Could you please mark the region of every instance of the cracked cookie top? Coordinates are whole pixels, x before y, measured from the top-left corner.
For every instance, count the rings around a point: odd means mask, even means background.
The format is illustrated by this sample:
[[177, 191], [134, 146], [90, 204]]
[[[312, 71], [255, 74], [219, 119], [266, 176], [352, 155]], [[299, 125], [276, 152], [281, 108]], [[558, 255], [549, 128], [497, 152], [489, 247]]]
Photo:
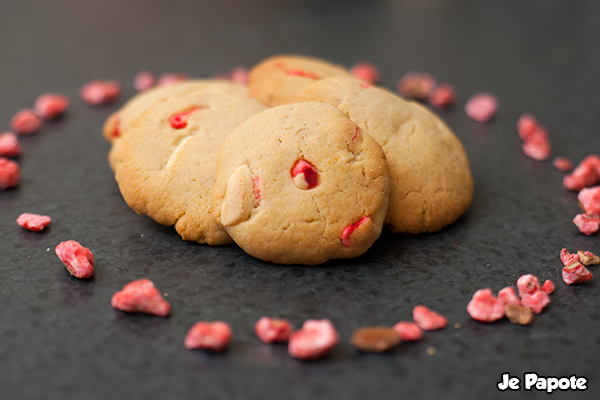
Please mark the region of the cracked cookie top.
[[263, 260], [284, 264], [319, 264], [330, 259], [355, 257], [365, 252], [380, 235], [388, 203], [390, 180], [383, 151], [374, 139], [367, 135], [339, 109], [325, 103], [307, 102], [275, 107], [254, 115], [237, 127], [223, 142], [217, 158], [217, 179], [214, 187], [212, 213], [236, 243], [248, 253]]

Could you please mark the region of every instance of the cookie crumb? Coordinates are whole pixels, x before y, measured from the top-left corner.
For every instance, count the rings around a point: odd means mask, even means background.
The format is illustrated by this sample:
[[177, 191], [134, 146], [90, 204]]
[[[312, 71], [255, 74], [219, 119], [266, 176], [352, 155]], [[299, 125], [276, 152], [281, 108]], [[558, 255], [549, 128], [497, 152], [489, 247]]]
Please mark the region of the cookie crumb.
[[437, 354], [437, 349], [433, 346], [428, 346], [426, 349], [426, 354], [430, 356], [433, 356]]
[[533, 312], [531, 308], [525, 306], [521, 306], [517, 305], [507, 304], [504, 308], [505, 313], [510, 322], [514, 324], [525, 325], [530, 325], [533, 319]]
[[365, 327], [354, 330], [350, 341], [352, 346], [359, 350], [366, 352], [372, 352], [379, 353], [389, 351], [400, 343], [401, 339], [397, 331], [393, 328], [381, 326], [375, 326], [373, 327]]

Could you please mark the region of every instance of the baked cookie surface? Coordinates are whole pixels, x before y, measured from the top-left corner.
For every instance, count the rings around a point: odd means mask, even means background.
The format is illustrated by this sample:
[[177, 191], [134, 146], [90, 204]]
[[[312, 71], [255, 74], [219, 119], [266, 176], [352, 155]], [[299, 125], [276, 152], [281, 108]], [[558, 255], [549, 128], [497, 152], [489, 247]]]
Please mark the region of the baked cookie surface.
[[249, 70], [248, 83], [249, 94], [268, 107], [292, 103], [305, 88], [316, 80], [337, 76], [354, 77], [345, 67], [316, 58], [296, 55], [279, 55], [265, 59]]
[[147, 215], [163, 225], [173, 225], [183, 239], [216, 245], [231, 243], [229, 236], [213, 219], [210, 212], [210, 198], [215, 179], [215, 166], [218, 149], [228, 133], [250, 116], [262, 111], [266, 108], [255, 100], [243, 95], [222, 94], [211, 85], [200, 85], [188, 93], [162, 97], [144, 110], [130, 124], [126, 134], [114, 141], [109, 156], [121, 194], [129, 206], [138, 213]]
[[196, 80], [188, 80], [171, 86], [155, 87], [139, 93], [126, 102], [119, 110], [111, 114], [107, 119], [103, 127], [103, 135], [110, 143], [124, 136], [131, 128], [132, 122], [151, 106], [159, 102], [167, 101], [172, 98], [196, 92], [201, 92], [205, 94], [226, 95], [236, 95], [247, 96], [248, 92], [246, 86], [223, 80], [209, 79], [198, 79]]
[[284, 264], [319, 264], [330, 259], [355, 257], [365, 252], [379, 236], [386, 213], [390, 183], [384, 153], [374, 139], [362, 132], [359, 127], [338, 109], [328, 104], [308, 102], [274, 107], [251, 117], [234, 129], [222, 144], [217, 160], [217, 178], [213, 193], [213, 214], [238, 245], [251, 255], [264, 260]]
[[386, 155], [392, 183], [386, 223], [392, 231], [412, 234], [437, 231], [455, 221], [468, 209], [473, 197], [473, 182], [467, 157], [460, 141], [440, 119], [422, 105], [407, 101], [384, 89], [344, 78], [331, 78], [314, 82], [298, 97], [296, 101], [318, 101], [335, 105], [346, 114], [381, 145]]

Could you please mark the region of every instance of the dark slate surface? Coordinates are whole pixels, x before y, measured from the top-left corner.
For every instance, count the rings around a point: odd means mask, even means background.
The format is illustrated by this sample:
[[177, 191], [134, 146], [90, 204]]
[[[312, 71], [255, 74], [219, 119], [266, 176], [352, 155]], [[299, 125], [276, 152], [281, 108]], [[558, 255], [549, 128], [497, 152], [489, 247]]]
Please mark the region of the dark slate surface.
[[[600, 24], [600, 3], [593, 1], [301, 1], [58, 1], [3, 2], [0, 6], [0, 130], [7, 130], [10, 117], [44, 91], [64, 92], [72, 97], [72, 105], [62, 119], [46, 124], [38, 134], [22, 138], [25, 154], [19, 158], [23, 175], [21, 187], [0, 193], [0, 398], [9, 399], [256, 399], [545, 398], [544, 392], [498, 392], [495, 385], [504, 371], [516, 376], [532, 371], [544, 376], [586, 376], [588, 391], [554, 393], [554, 398], [596, 398], [600, 393], [600, 304], [598, 277], [583, 286], [568, 287], [561, 282], [559, 252], [562, 247], [600, 252], [598, 236], [585, 237], [570, 222], [578, 210], [576, 195], [561, 188], [562, 175], [548, 162], [537, 162], [523, 156], [514, 123], [522, 112], [532, 112], [548, 127], [555, 152], [578, 162], [588, 154], [600, 152]], [[437, 234], [413, 236], [384, 233], [369, 252], [358, 259], [330, 262], [320, 267], [278, 266], [253, 259], [234, 246], [212, 247], [183, 242], [175, 232], [131, 211], [122, 200], [106, 160], [109, 146], [99, 134], [104, 118], [119, 105], [95, 108], [84, 105], [77, 97], [78, 87], [94, 78], [115, 78], [124, 84], [124, 100], [135, 93], [130, 80], [142, 68], [158, 73], [178, 71], [205, 78], [239, 65], [250, 66], [266, 56], [283, 52], [307, 54], [348, 65], [364, 58], [381, 67], [383, 85], [391, 88], [407, 70], [427, 71], [457, 87], [461, 103], [453, 110], [440, 113], [461, 139], [470, 158], [476, 187], [472, 208], [457, 223]], [[533, 273], [558, 284], [550, 306], [527, 328], [504, 321], [491, 324], [475, 323], [465, 311], [473, 291], [486, 286], [497, 290], [513, 283], [522, 273]], [[307, 318], [330, 318], [340, 332], [341, 342], [328, 358], [314, 363], [290, 359], [284, 346], [264, 346], [254, 336], [252, 325], [262, 315], [288, 317], [297, 328]], [[352, 330], [365, 325], [390, 324], [409, 317], [415, 304], [426, 304], [447, 316], [451, 324], [445, 330], [427, 333], [421, 342], [402, 345], [389, 355], [359, 354], [348, 343]], [[143, 276], [152, 279], [172, 304], [171, 318], [124, 314], [109, 307], [111, 295], [126, 283]], [[181, 346], [187, 329], [199, 319], [223, 319], [232, 325], [235, 337], [227, 353], [218, 355], [186, 350]], [[89, 282], [72, 279], [53, 252], [54, 245], [72, 238], [94, 250], [97, 274]], [[492, 124], [470, 122], [462, 110], [465, 98], [478, 91], [490, 91], [498, 96], [501, 109]], [[54, 222], [44, 233], [31, 233], [16, 226], [15, 218], [23, 211], [51, 214]]]

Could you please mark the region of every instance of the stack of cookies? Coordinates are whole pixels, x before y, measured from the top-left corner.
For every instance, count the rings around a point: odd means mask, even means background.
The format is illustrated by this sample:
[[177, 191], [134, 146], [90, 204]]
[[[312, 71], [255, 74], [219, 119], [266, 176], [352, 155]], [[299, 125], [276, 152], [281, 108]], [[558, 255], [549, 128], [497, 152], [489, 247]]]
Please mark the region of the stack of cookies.
[[356, 79], [347, 69], [320, 59], [288, 55], [268, 58], [250, 70], [247, 86], [220, 80], [190, 80], [174, 86], [154, 88], [137, 95], [106, 120], [103, 134], [112, 144], [109, 160], [124, 199], [133, 210], [167, 226], [173, 225], [183, 239], [213, 245], [236, 243], [249, 254], [262, 260], [285, 264], [320, 264], [330, 259], [355, 257], [364, 253], [380, 235], [383, 225], [393, 231], [413, 234], [437, 231], [454, 221], [468, 209], [472, 198], [473, 186], [467, 157], [460, 142], [442, 121], [420, 104], [407, 101], [391, 92]]

